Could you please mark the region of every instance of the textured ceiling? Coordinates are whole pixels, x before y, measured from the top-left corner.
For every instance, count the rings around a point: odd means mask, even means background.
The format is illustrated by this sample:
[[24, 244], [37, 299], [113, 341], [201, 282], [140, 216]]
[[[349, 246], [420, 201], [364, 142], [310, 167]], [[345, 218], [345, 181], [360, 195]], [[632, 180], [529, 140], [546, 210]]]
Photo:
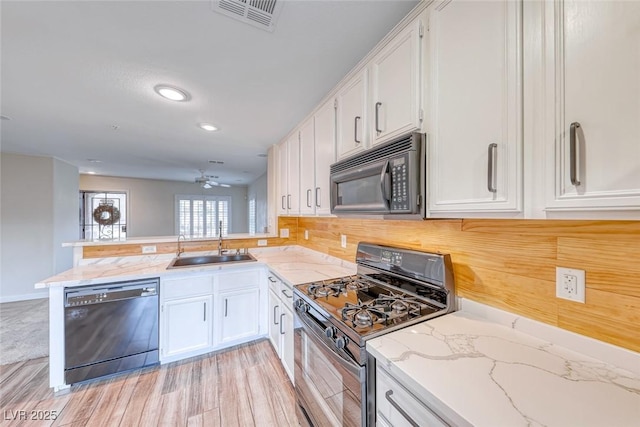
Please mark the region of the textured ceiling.
[[[416, 5], [417, 1], [285, 1], [274, 32], [267, 32], [213, 12], [209, 1], [5, 1], [0, 2], [1, 30], [1, 73], [0, 114], [11, 120], [1, 120], [1, 151], [57, 157], [79, 167], [81, 172], [93, 171], [105, 175], [193, 181], [201, 169], [220, 177], [217, 181], [230, 184], [248, 184], [267, 170], [264, 156], [269, 146], [280, 141], [367, 52]], [[191, 93], [191, 101], [178, 103], [159, 98], [152, 87], [162, 83], [178, 86]], [[211, 134], [196, 127], [201, 121], [215, 124], [220, 130]], [[224, 165], [210, 165], [209, 160], [223, 160]], [[101, 160], [94, 164], [87, 159]]]

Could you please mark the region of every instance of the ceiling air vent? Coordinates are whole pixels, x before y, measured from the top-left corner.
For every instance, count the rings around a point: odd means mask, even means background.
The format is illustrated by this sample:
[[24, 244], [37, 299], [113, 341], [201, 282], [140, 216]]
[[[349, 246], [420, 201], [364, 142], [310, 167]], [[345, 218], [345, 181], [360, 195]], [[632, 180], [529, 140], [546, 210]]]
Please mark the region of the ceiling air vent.
[[213, 10], [220, 13], [251, 25], [265, 30], [271, 32], [275, 29], [275, 24], [283, 6], [285, 0], [212, 0], [212, 6]]

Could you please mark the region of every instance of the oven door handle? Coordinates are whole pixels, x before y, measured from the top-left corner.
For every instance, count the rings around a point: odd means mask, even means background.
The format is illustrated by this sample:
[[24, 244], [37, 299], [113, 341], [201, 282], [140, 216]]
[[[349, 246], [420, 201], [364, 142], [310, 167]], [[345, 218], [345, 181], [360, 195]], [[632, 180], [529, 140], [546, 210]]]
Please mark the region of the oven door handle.
[[322, 346], [325, 350], [334, 355], [337, 356], [337, 359], [342, 366], [344, 368], [358, 378], [360, 378], [362, 367], [356, 363], [348, 359], [337, 351], [338, 349], [333, 349], [329, 346], [324, 338], [313, 330], [313, 328], [307, 323], [307, 319], [304, 319], [305, 315], [298, 312], [303, 328], [315, 343]]

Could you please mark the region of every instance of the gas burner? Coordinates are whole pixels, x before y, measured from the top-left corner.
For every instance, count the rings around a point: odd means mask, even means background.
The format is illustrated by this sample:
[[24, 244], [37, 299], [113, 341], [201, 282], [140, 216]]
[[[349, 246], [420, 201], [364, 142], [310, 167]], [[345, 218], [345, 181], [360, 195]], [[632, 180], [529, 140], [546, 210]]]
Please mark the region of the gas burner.
[[351, 277], [343, 279], [344, 286], [347, 290], [358, 291], [364, 291], [368, 290], [370, 286], [369, 282], [355, 276], [356, 277]]
[[381, 323], [386, 322], [388, 316], [385, 312], [385, 306], [376, 304], [376, 300], [365, 302], [358, 300], [358, 304], [352, 304], [347, 302], [343, 308], [341, 309], [343, 321], [350, 321], [354, 327], [370, 327], [377, 323]]
[[345, 286], [341, 283], [326, 283], [322, 283], [309, 286], [308, 291], [309, 295], [315, 298], [319, 297], [336, 296], [342, 292]]
[[408, 312], [412, 314], [420, 312], [420, 304], [415, 297], [409, 296], [402, 294], [395, 294], [394, 292], [390, 291], [388, 295], [381, 295], [375, 300], [377, 305], [390, 308], [394, 312], [399, 314], [401, 313]]

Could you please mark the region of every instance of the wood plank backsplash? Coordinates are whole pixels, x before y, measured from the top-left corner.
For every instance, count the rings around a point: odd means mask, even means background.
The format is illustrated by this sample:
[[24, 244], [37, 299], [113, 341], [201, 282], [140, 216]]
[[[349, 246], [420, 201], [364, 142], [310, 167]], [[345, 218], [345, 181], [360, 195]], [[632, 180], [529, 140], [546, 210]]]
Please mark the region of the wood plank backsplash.
[[[421, 250], [438, 251], [451, 254], [458, 295], [635, 351], [640, 351], [640, 221], [569, 221], [547, 220], [479, 220], [473, 219], [406, 221], [320, 217], [298, 217], [297, 222], [297, 244], [347, 260], [354, 261], [357, 243], [362, 241], [399, 246]], [[586, 304], [555, 298], [555, 266], [586, 270]], [[280, 217], [280, 227], [294, 228], [292, 217]], [[340, 234], [347, 234], [347, 249], [340, 248]], [[304, 230], [309, 231], [309, 240], [304, 239]]]

